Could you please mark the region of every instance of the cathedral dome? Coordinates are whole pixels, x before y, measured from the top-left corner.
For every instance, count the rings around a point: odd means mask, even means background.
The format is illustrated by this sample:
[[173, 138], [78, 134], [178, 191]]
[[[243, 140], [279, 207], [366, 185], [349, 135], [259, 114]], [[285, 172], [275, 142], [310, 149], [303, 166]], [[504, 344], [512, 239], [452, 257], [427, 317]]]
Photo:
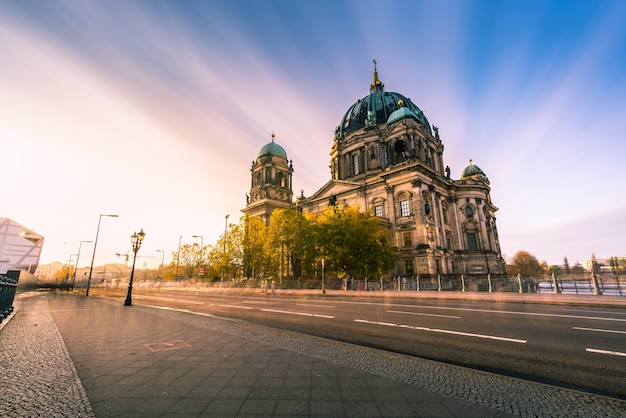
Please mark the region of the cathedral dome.
[[395, 122], [402, 119], [408, 118], [412, 118], [417, 121], [420, 122], [420, 121], [417, 115], [406, 107], [401, 107], [401, 108], [395, 111], [390, 115], [388, 120], [387, 121], [387, 125], [393, 124]]
[[272, 141], [261, 148], [256, 158], [266, 155], [273, 155], [282, 157], [287, 159], [287, 154], [283, 147], [273, 141], [275, 136], [272, 132]]
[[472, 160], [470, 160], [470, 165], [465, 168], [462, 172], [461, 176], [461, 180], [467, 180], [469, 179], [489, 183], [488, 179], [484, 172], [477, 166], [472, 163]]
[[409, 99], [399, 93], [384, 91], [384, 84], [379, 80], [377, 71], [375, 66], [374, 75], [374, 80], [370, 87], [370, 94], [359, 100], [348, 109], [337, 128], [335, 136], [339, 139], [345, 135], [365, 127], [388, 123], [392, 114], [396, 111], [404, 108], [412, 112], [415, 118], [427, 131], [432, 133], [430, 125], [427, 119], [421, 110]]

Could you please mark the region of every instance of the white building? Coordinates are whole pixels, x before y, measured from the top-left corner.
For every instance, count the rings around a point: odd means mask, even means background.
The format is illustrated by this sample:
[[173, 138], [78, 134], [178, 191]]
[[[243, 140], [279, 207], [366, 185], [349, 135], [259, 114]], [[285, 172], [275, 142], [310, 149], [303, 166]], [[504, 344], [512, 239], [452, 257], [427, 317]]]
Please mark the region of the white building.
[[38, 266], [44, 240], [44, 237], [8, 218], [0, 218], [0, 259], [3, 267], [9, 270], [23, 270], [34, 273]]

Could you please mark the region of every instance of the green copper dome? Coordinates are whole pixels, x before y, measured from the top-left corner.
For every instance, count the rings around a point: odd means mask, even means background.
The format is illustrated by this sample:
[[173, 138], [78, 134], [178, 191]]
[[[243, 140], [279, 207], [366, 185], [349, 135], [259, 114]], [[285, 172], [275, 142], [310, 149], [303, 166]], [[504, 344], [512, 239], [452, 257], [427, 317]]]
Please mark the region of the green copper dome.
[[272, 132], [272, 142], [267, 144], [262, 147], [257, 156], [257, 158], [266, 155], [273, 155], [282, 157], [287, 159], [287, 154], [283, 147], [274, 142], [275, 135]]
[[429, 132], [432, 133], [430, 124], [423, 113], [412, 101], [401, 94], [393, 92], [386, 92], [384, 89], [384, 84], [379, 80], [377, 71], [375, 67], [374, 72], [374, 80], [370, 87], [370, 94], [359, 100], [351, 106], [345, 114], [336, 130], [335, 135], [336, 139], [341, 139], [345, 135], [358, 130], [367, 126], [374, 126], [381, 124], [388, 123], [391, 116], [395, 111], [405, 108], [413, 113], [413, 117]]
[[465, 168], [462, 172], [461, 176], [461, 180], [465, 180], [470, 179], [479, 181], [484, 182], [488, 184], [489, 180], [483, 171], [477, 166], [472, 163], [472, 160], [470, 160], [470, 165]]
[[399, 120], [407, 118], [412, 118], [418, 122], [420, 122], [420, 121], [417, 115], [406, 107], [401, 107], [401, 108], [395, 111], [390, 115], [388, 120], [387, 121], [387, 125], [389, 125]]

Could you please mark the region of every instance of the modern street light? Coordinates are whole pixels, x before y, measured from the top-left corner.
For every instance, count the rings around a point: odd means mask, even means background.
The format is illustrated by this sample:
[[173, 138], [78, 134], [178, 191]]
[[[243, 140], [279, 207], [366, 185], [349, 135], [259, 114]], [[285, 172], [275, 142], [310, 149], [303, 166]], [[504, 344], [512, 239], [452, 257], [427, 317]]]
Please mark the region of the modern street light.
[[224, 258], [222, 266], [221, 281], [225, 280], [224, 279], [224, 272], [226, 261], [226, 246], [227, 230], [229, 214], [225, 215], [225, 224], [224, 237], [223, 250], [223, 254]]
[[179, 240], [177, 257], [176, 268], [176, 280], [180, 279], [179, 278], [179, 264], [180, 254], [181, 242], [182, 236], [179, 236]]
[[76, 268], [74, 271], [72, 283], [71, 288], [73, 290], [75, 283], [76, 275], [78, 267], [78, 265], [81, 249], [83, 243], [91, 243], [94, 241], [81, 241], [80, 240], [78, 253], [76, 261]]
[[69, 288], [68, 287], [69, 278], [72, 262], [72, 258], [78, 254], [70, 254], [70, 257], [67, 263], [67, 269], [66, 269], [63, 287], [65, 289]]
[[92, 259], [91, 263], [90, 268], [87, 285], [85, 297], [89, 295], [90, 284], [92, 276], [93, 266], [95, 258], [97, 242], [98, 240], [100, 226], [101, 220], [103, 216], [117, 218], [118, 216], [119, 215], [105, 214], [100, 214], [99, 219], [96, 236], [94, 243], [94, 247]]
[[195, 235], [191, 236], [194, 238], [199, 238], [201, 239], [200, 250], [200, 264], [202, 263], [203, 255], [203, 236]]
[[137, 257], [137, 253], [141, 246], [141, 244], [145, 236], [142, 228], [139, 233], [134, 232], [131, 238], [132, 249], [134, 254], [133, 261], [128, 289], [127, 296], [125, 301], [124, 306], [132, 306], [132, 290], [134, 274], [136, 258]]
[[155, 250], [158, 252], [162, 253], [162, 259], [160, 267], [160, 274], [162, 275], [163, 270], [164, 258], [164, 250]]

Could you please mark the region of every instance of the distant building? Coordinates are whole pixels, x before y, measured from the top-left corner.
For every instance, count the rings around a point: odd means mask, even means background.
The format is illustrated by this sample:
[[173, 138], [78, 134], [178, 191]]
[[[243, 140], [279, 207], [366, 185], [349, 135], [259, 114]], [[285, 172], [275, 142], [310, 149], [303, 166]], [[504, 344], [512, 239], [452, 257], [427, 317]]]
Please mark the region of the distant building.
[[60, 262], [53, 262], [48, 264], [40, 264], [35, 272], [35, 276], [39, 281], [44, 282], [52, 282], [56, 279], [59, 278], [66, 266]]
[[32, 274], [36, 271], [39, 261], [44, 241], [44, 237], [8, 218], [0, 218], [0, 260], [2, 267], [11, 270], [25, 270]]
[[374, 77], [369, 94], [349, 107], [336, 129], [330, 153], [331, 179], [319, 190], [306, 198], [303, 193], [292, 203], [292, 181], [293, 165], [283, 147], [277, 144], [272, 133], [272, 142], [262, 147], [251, 167], [252, 180], [243, 214], [257, 216], [268, 222], [272, 211], [277, 208], [296, 207], [304, 213], [318, 213], [333, 205], [355, 206], [380, 218], [381, 225], [388, 231], [396, 249], [396, 265], [391, 274], [405, 276], [447, 274], [503, 274], [505, 270], [496, 224], [495, 212], [499, 209], [491, 202], [489, 181], [484, 172], [470, 160], [470, 165], [463, 169], [459, 180], [451, 178], [450, 168], [444, 164], [443, 155], [444, 146], [437, 127], [432, 127], [423, 112], [409, 99], [402, 94], [386, 91], [374, 66]]
[[[582, 264], [583, 268], [587, 271], [591, 272], [594, 268], [594, 262], [595, 264], [595, 272], [604, 272], [609, 273], [614, 271], [617, 266], [611, 265], [611, 258], [605, 258], [586, 259]], [[619, 257], [613, 257], [614, 261], [621, 262], [622, 260], [626, 260], [626, 256], [621, 256]], [[621, 266], [624, 264], [620, 264], [620, 268]]]

